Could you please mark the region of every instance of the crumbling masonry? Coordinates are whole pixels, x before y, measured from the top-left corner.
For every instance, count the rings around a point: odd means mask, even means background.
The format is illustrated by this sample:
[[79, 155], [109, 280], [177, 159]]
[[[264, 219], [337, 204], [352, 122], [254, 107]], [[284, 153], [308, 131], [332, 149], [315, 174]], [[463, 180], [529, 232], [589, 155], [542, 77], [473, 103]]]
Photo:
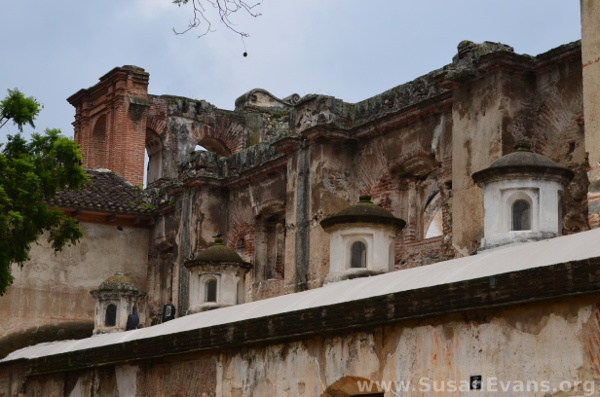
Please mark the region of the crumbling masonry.
[[534, 150], [576, 173], [563, 198], [563, 234], [588, 229], [586, 159], [584, 147], [581, 60], [579, 42], [563, 46], [535, 57], [516, 54], [504, 44], [461, 42], [452, 63], [415, 80], [353, 105], [324, 95], [291, 96], [281, 99], [260, 88], [238, 97], [233, 111], [219, 109], [204, 101], [172, 96], [155, 96], [147, 93], [148, 73], [136, 66], [115, 67], [95, 85], [68, 98], [76, 109], [75, 138], [81, 144], [87, 168], [107, 168], [124, 176], [133, 184], [143, 184], [145, 148], [148, 155], [148, 189], [156, 200], [157, 220], [151, 231], [148, 274], [149, 318], [157, 320], [164, 305], [172, 301], [182, 314], [188, 309], [188, 273], [182, 262], [211, 244], [213, 235], [222, 230], [227, 245], [253, 264], [246, 287], [246, 302], [321, 286], [328, 272], [328, 238], [318, 222], [354, 202], [359, 194], [371, 194], [373, 201], [408, 222], [395, 247], [395, 268], [409, 268], [474, 253], [483, 234], [482, 194], [470, 174], [487, 166], [491, 160], [511, 152], [516, 141], [529, 141]]

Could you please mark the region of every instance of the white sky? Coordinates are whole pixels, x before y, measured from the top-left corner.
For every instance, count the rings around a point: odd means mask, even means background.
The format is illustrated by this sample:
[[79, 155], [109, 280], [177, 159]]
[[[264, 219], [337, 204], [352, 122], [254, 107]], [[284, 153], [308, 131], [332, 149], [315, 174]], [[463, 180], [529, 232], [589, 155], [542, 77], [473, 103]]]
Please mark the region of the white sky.
[[[65, 135], [72, 136], [73, 109], [65, 99], [79, 90], [96, 84], [98, 78], [116, 66], [131, 64], [143, 67], [150, 75], [150, 93], [177, 95], [206, 100], [221, 108], [232, 109], [236, 98], [253, 88], [264, 88], [279, 97], [317, 93], [335, 96], [349, 102], [357, 102], [450, 63], [460, 40], [501, 42], [513, 46], [516, 52], [535, 55], [580, 38], [579, 0], [369, 0], [264, 0], [258, 9], [262, 14], [260, 18], [239, 17], [238, 27], [252, 36], [245, 40], [248, 57], [243, 58], [244, 46], [240, 37], [215, 23], [217, 31], [198, 40], [196, 31], [180, 36], [173, 35], [172, 28], [185, 28], [191, 15], [189, 8], [173, 6], [169, 0], [104, 0], [100, 1], [60, 0], [47, 1], [18, 0], [4, 2], [0, 11], [0, 34], [2, 46], [0, 65], [0, 97], [4, 97], [7, 88], [18, 88], [39, 100], [45, 107], [36, 124], [38, 132], [47, 127], [60, 128]], [[17, 133], [17, 128], [11, 124], [0, 130], [0, 142], [6, 133]]]

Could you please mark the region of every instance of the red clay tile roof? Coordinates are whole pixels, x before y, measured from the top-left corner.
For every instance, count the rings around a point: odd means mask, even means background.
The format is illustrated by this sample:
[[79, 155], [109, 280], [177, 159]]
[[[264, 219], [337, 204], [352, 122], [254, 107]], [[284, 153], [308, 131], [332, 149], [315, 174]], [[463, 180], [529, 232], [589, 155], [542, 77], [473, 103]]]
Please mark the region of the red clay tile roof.
[[154, 208], [145, 196], [143, 191], [129, 183], [119, 175], [108, 170], [95, 170], [87, 169], [86, 171], [91, 180], [88, 183], [78, 190], [59, 191], [49, 204], [64, 208], [135, 215], [150, 215], [154, 213]]

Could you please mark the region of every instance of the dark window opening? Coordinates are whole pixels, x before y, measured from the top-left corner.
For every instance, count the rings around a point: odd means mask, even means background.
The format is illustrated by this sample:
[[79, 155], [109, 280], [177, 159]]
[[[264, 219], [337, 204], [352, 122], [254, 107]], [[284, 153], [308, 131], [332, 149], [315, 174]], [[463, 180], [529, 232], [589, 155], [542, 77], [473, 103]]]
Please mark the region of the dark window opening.
[[351, 249], [351, 262], [350, 264], [351, 268], [362, 268], [366, 267], [366, 247], [364, 243], [357, 241], [352, 244]]
[[112, 304], [109, 304], [106, 309], [105, 318], [105, 326], [109, 327], [117, 325], [116, 324], [116, 318], [117, 310], [116, 305]]
[[107, 150], [106, 143], [106, 132], [107, 124], [106, 122], [107, 118], [105, 114], [103, 114], [96, 120], [92, 134], [92, 145], [93, 151], [91, 154], [91, 167], [96, 169], [101, 168], [106, 168], [109, 166], [105, 163]]
[[145, 183], [149, 184], [161, 178], [162, 174], [162, 155], [163, 145], [162, 140], [157, 133], [147, 128], [146, 134], [145, 151], [147, 163], [145, 177]]
[[268, 217], [261, 216], [257, 220], [255, 231], [255, 239], [254, 241], [256, 245], [254, 274], [256, 280], [279, 279], [283, 279], [285, 274], [285, 244], [286, 232], [285, 221], [283, 213], [279, 212]]
[[211, 279], [206, 282], [206, 302], [216, 302], [217, 300], [217, 282], [215, 279]]
[[383, 397], [383, 393], [375, 393], [371, 394], [355, 394], [350, 397]]
[[350, 397], [384, 397], [384, 393], [375, 393], [371, 394], [363, 394], [353, 395]]
[[530, 206], [528, 202], [520, 199], [515, 201], [512, 206], [512, 230], [518, 231], [523, 230], [531, 230], [530, 211]]
[[245, 241], [243, 237], [239, 239], [238, 240], [236, 244], [236, 251], [238, 254], [242, 254], [245, 250]]

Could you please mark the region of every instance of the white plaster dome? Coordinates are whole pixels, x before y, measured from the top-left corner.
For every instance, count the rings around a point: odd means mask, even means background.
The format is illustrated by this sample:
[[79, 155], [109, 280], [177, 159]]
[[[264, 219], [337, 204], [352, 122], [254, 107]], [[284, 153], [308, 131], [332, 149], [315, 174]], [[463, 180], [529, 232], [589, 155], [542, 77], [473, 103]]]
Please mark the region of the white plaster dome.
[[495, 161], [488, 167], [473, 174], [472, 179], [483, 189], [484, 213], [484, 236], [481, 241], [480, 250], [555, 237], [562, 234], [562, 198], [565, 187], [574, 175], [572, 171], [557, 164], [547, 157], [531, 152], [529, 144], [522, 142], [515, 145], [516, 152], [504, 156]]
[[321, 221], [321, 225], [330, 237], [330, 266], [328, 275], [325, 280], [326, 283], [340, 281], [345, 279], [372, 275], [391, 271], [394, 267], [395, 254], [394, 241], [398, 232], [405, 226], [406, 222], [396, 217], [388, 210], [372, 203], [368, 194], [359, 197], [359, 202], [344, 209], [336, 214]]
[[196, 255], [195, 257], [184, 262], [184, 266], [189, 270], [189, 303], [188, 314], [211, 309], [243, 303], [245, 299], [245, 275], [253, 265], [243, 260], [234, 250], [224, 244], [223, 238], [216, 238], [214, 244]]

